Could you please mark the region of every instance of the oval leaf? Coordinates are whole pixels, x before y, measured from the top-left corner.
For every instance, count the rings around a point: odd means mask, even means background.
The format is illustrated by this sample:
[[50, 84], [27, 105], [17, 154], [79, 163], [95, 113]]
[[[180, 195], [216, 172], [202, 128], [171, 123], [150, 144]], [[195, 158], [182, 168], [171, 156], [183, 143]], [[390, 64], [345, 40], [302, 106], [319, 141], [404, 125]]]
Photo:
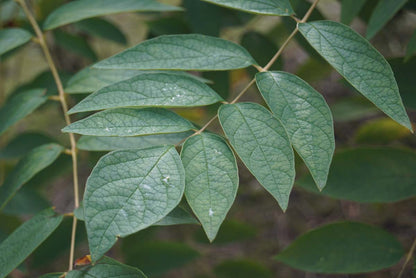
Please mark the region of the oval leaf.
[[0, 122], [0, 135], [8, 128], [31, 113], [40, 106], [47, 101], [47, 97], [45, 95], [45, 91], [41, 89], [34, 89], [24, 92], [20, 93], [11, 97], [4, 105], [0, 110], [0, 119], [2, 119]]
[[[331, 167], [326, 188], [320, 193], [333, 198], [350, 200], [358, 202], [373, 203], [393, 202], [409, 198], [416, 195], [416, 173], [414, 170], [416, 166], [416, 153], [408, 150], [389, 148], [360, 148], [345, 151], [335, 154]], [[307, 176], [302, 178], [298, 181], [299, 185], [311, 191], [318, 191], [314, 188], [312, 179]]]
[[0, 244], [0, 252], [1, 256], [0, 265], [0, 277], [6, 277], [10, 272], [21, 264], [43, 241], [47, 239], [52, 232], [58, 227], [64, 216], [57, 216], [52, 209], [48, 209], [39, 213], [23, 224], [4, 240]]
[[136, 150], [128, 150], [112, 152], [102, 157], [96, 165], [87, 181], [86, 189], [84, 197], [84, 212], [89, 244], [93, 261], [97, 260], [116, 243], [118, 237], [124, 237], [147, 227], [159, 221], [178, 205], [182, 197], [185, 184], [185, 174], [180, 158], [173, 146], [167, 146]]
[[159, 3], [157, 1], [149, 0], [142, 0], [138, 1], [134, 0], [119, 0], [115, 1], [111, 0], [80, 0], [76, 1], [70, 2], [53, 11], [46, 19], [43, 25], [43, 30], [48, 30], [56, 28], [60, 26], [79, 21], [83, 19], [118, 13], [129, 12], [138, 12], [161, 11], [174, 11], [181, 10], [180, 8]]
[[9, 202], [20, 188], [27, 182], [36, 174], [54, 162], [63, 150], [62, 146], [53, 143], [40, 146], [35, 148], [31, 151], [24, 157], [20, 160], [11, 173], [7, 177], [2, 186], [0, 186], [0, 211]]
[[220, 227], [233, 203], [237, 193], [239, 179], [237, 165], [234, 155], [225, 141], [220, 137], [215, 134], [204, 133], [190, 137], [184, 144], [181, 153], [181, 157], [185, 170], [186, 176], [185, 196], [190, 206], [201, 223], [210, 241], [214, 240]]
[[117, 83], [98, 90], [84, 99], [69, 111], [69, 114], [81, 112], [124, 107], [144, 107], [148, 106], [171, 107], [189, 107], [209, 105], [223, 100], [220, 96], [207, 85], [188, 76], [168, 73], [146, 73]]
[[403, 255], [404, 251], [400, 243], [397, 239], [382, 229], [365, 224], [350, 222], [340, 222], [323, 226], [308, 232], [298, 238], [287, 248], [280, 253], [276, 258], [280, 261], [294, 268], [310, 272], [327, 273], [340, 273], [349, 274], [374, 271], [389, 267], [397, 263]]
[[19, 28], [6, 28], [8, 29], [0, 30], [0, 55], [1, 55], [17, 47], [26, 43], [31, 40], [32, 34], [27, 31], [23, 29]]
[[302, 158], [309, 169], [317, 185], [321, 189], [325, 186], [328, 174], [329, 168], [335, 148], [335, 142], [332, 117], [331, 112], [323, 97], [308, 84], [304, 81], [295, 75], [283, 72], [263, 72], [256, 75], [257, 85], [263, 97], [273, 113], [283, 124], [287, 131], [292, 144], [296, 151]]
[[167, 35], [148, 40], [117, 54], [98, 63], [93, 66], [94, 68], [111, 69], [126, 69], [147, 70], [156, 69], [179, 70], [227, 70], [247, 67], [256, 63], [247, 51], [240, 46], [232, 42], [218, 38], [203, 35], [193, 34], [186, 34], [184, 35]]
[[126, 265], [122, 264], [115, 260], [108, 257], [105, 257], [95, 264], [86, 266], [80, 269], [70, 271], [66, 274], [65, 278], [87, 278], [91, 277], [110, 278], [146, 278], [146, 275], [143, 274], [143, 272], [136, 268]]
[[[175, 145], [180, 142], [184, 139], [192, 135], [195, 132], [189, 131], [187, 132], [176, 133], [168, 134], [159, 134], [142, 136], [134, 137], [108, 137], [86, 136], [81, 136], [77, 143], [77, 148], [80, 149], [90, 151], [108, 151], [124, 149], [145, 148], [154, 146], [167, 145]], [[0, 156], [1, 158], [1, 151]]]
[[381, 54], [367, 41], [352, 29], [339, 23], [330, 21], [317, 21], [310, 23], [299, 23], [299, 29], [302, 34], [315, 49], [353, 86], [391, 118], [411, 130], [412, 127], [403, 105], [397, 84], [390, 66]]
[[293, 14], [294, 12], [288, 0], [253, 0], [249, 1], [243, 0], [202, 0], [204, 1], [226, 7], [244, 11], [246, 12], [260, 14], [269, 15], [288, 16]]
[[286, 210], [288, 203], [289, 197], [295, 177], [294, 156], [288, 136], [283, 126], [278, 119], [273, 116], [266, 108], [254, 103], [239, 103], [237, 104], [223, 105], [219, 110], [219, 116], [220, 122], [226, 136], [242, 161], [259, 182], [263, 186], [269, 191], [278, 202], [282, 209]]
[[154, 134], [174, 133], [187, 131], [193, 129], [194, 127], [190, 122], [171, 111], [160, 108], [146, 108], [142, 109], [126, 108], [120, 108], [118, 109], [114, 109], [102, 111], [69, 125], [62, 130], [63, 132], [76, 133], [84, 135], [103, 136], [132, 136]]

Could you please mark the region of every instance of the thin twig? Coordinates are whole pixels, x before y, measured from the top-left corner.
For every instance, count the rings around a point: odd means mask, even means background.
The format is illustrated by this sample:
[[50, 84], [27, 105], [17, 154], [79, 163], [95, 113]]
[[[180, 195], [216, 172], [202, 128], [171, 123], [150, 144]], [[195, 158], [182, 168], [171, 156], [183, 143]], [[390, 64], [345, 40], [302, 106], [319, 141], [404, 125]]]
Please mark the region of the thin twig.
[[[263, 72], [269, 70], [270, 68], [276, 61], [282, 53], [285, 48], [296, 34], [299, 30], [297, 25], [293, 31], [285, 41], [274, 56], [270, 60], [265, 67], [261, 68], [261, 67], [256, 65], [254, 66], [259, 72]], [[200, 134], [219, 116], [217, 114], [209, 120], [204, 126], [193, 134], [180, 141], [176, 146], [180, 145], [190, 137], [195, 135]], [[302, 23], [306, 22], [312, 13], [319, 1], [320, 0], [315, 0], [305, 15], [301, 20], [296, 19], [298, 18], [293, 17], [296, 21]], [[229, 104], [233, 104], [237, 102], [248, 90], [255, 82], [255, 78], [253, 78], [248, 84]]]
[[[15, 0], [20, 4], [33, 28], [39, 41], [41, 47], [56, 84], [59, 93], [59, 97], [63, 112], [66, 124], [68, 125], [72, 123], [68, 114], [68, 106], [66, 101], [64, 89], [56, 67], [49, 50], [43, 33], [28, 7], [26, 4], [25, 0]], [[73, 133], [68, 133], [69, 135], [73, 168], [73, 175], [74, 197], [75, 208], [79, 207], [79, 192], [77, 164], [77, 159], [76, 144], [75, 137]], [[70, 253], [69, 264], [69, 270], [72, 270], [73, 266], [74, 257], [75, 241], [75, 235], [76, 231], [77, 221], [76, 217], [74, 215], [73, 220], [71, 239]]]
[[416, 238], [415, 238], [409, 251], [407, 255], [404, 263], [401, 269], [401, 270], [398, 275], [397, 278], [401, 278], [403, 274], [407, 264], [408, 264], [411, 259], [416, 247]]

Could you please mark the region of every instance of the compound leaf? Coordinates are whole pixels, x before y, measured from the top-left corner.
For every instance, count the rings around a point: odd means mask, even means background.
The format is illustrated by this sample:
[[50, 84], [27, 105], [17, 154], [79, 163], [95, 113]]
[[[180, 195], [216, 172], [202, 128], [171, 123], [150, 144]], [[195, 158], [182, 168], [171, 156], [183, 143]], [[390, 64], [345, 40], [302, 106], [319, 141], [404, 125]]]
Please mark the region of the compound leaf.
[[382, 229], [365, 224], [353, 222], [339, 222], [329, 224], [310, 231], [296, 239], [290, 246], [277, 255], [277, 260], [297, 269], [311, 272], [326, 273], [337, 273], [350, 274], [374, 271], [389, 267], [397, 263], [404, 254], [403, 248], [398, 240], [390, 234]]
[[189, 76], [170, 73], [147, 73], [107, 86], [95, 92], [84, 99], [69, 111], [69, 114], [81, 112], [123, 107], [144, 107], [148, 106], [171, 107], [188, 107], [208, 105], [224, 100], [220, 96], [207, 85]]
[[367, 41], [349, 27], [339, 23], [330, 21], [318, 21], [310, 23], [299, 23], [299, 29], [302, 34], [313, 47], [353, 86], [391, 118], [411, 130], [412, 126], [404, 108], [399, 92], [397, 84], [390, 66], [381, 54]]
[[110, 69], [125, 69], [148, 70], [156, 69], [177, 70], [226, 70], [244, 68], [257, 63], [244, 48], [232, 42], [215, 37], [196, 34], [186, 34], [184, 35], [166, 35], [145, 41], [137, 45], [95, 64], [93, 68]]
[[0, 55], [1, 55], [17, 47], [26, 43], [31, 40], [32, 34], [27, 31], [23, 29], [19, 28], [6, 28], [8, 29], [0, 30]]
[[276, 118], [266, 109], [259, 104], [251, 103], [240, 103], [220, 106], [219, 115], [220, 122], [226, 136], [238, 155], [246, 166], [259, 182], [263, 186], [268, 190], [277, 201], [282, 209], [286, 210], [295, 175], [294, 160], [294, 154], [287, 134], [281, 122]]
[[52, 143], [37, 147], [32, 150], [24, 157], [20, 160], [13, 170], [7, 177], [2, 186], [0, 186], [0, 210], [4, 208], [4, 207], [22, 186], [32, 178], [36, 174], [54, 162], [58, 157], [64, 148], [62, 146]]
[[124, 237], [147, 227], [159, 221], [178, 205], [182, 197], [185, 185], [185, 173], [179, 156], [173, 146], [163, 146], [137, 150], [125, 150], [112, 152], [102, 157], [96, 165], [87, 181], [86, 189], [84, 197], [84, 213], [90, 249], [93, 262], [97, 260], [116, 243], [118, 237]]
[[139, 12], [162, 11], [176, 11], [181, 10], [180, 8], [163, 4], [153, 0], [142, 0], [138, 1], [134, 0], [119, 0], [115, 1], [111, 0], [80, 0], [76, 1], [73, 1], [61, 6], [52, 12], [46, 19], [43, 25], [43, 30], [50, 30], [60, 26], [79, 21], [84, 19], [106, 15], [127, 12]]
[[268, 15], [287, 16], [292, 15], [294, 12], [288, 0], [253, 0], [249, 1], [243, 0], [202, 0], [204, 1], [226, 7], [235, 9], [240, 10], [251, 13]]
[[99, 112], [69, 125], [61, 130], [64, 132], [76, 133], [84, 135], [103, 136], [131, 136], [155, 134], [174, 133], [187, 131], [193, 129], [194, 127], [189, 121], [172, 112], [172, 111], [160, 108], [145, 108], [141, 109], [131, 108], [119, 108]]
[[215, 134], [204, 133], [190, 137], [184, 144], [181, 153], [181, 157], [185, 170], [186, 176], [185, 196], [190, 206], [201, 223], [210, 241], [214, 240], [220, 227], [233, 203], [238, 189], [238, 171], [234, 155], [225, 141], [220, 137]]
[[323, 97], [308, 84], [298, 77], [292, 74], [284, 72], [264, 72], [256, 75], [256, 79], [258, 87], [263, 97], [273, 113], [284, 125], [294, 148], [302, 158], [309, 169], [317, 185], [321, 189], [325, 186], [331, 162], [335, 147], [335, 142], [332, 117], [331, 112]]
[[13, 233], [0, 243], [0, 252], [1, 256], [0, 263], [0, 277], [3, 278], [7, 276], [10, 272], [21, 264], [43, 241], [47, 239], [52, 232], [57, 228], [62, 221], [63, 216], [57, 216], [52, 209], [47, 209], [39, 213], [16, 229]]

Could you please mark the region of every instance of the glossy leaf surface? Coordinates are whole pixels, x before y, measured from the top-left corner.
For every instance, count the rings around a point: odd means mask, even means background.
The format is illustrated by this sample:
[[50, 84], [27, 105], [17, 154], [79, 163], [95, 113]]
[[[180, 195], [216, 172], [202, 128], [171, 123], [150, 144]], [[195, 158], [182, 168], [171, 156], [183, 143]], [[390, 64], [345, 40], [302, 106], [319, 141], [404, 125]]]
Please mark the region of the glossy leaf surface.
[[389, 267], [397, 263], [404, 254], [403, 249], [399, 241], [390, 234], [382, 229], [365, 224], [353, 222], [340, 222], [323, 226], [308, 232], [298, 238], [277, 256], [277, 260], [297, 269], [310, 272], [327, 273], [341, 273], [350, 274], [374, 271]]
[[38, 89], [34, 89], [23, 92], [11, 97], [0, 109], [0, 134], [2, 134], [6, 129], [25, 117], [30, 114], [41, 105], [46, 102], [47, 98], [45, 94], [44, 90]]
[[226, 136], [242, 161], [256, 178], [262, 186], [266, 188], [278, 202], [282, 209], [286, 210], [295, 175], [294, 160], [294, 154], [287, 134], [281, 122], [276, 118], [267, 110], [258, 104], [252, 103], [240, 103], [236, 104], [224, 105], [219, 109], [219, 116], [220, 122]]
[[410, 122], [403, 105], [397, 84], [390, 66], [381, 54], [367, 41], [352, 29], [339, 23], [330, 21], [317, 21], [310, 23], [299, 23], [299, 29], [302, 34], [315, 49], [355, 88], [384, 112], [393, 119], [407, 128], [412, 129]]
[[[376, 203], [393, 202], [409, 198], [416, 195], [416, 174], [414, 170], [416, 166], [416, 153], [405, 149], [386, 148], [360, 148], [343, 151], [335, 155], [333, 161], [329, 174], [327, 186], [320, 194], [339, 199], [343, 199], [367, 203]], [[302, 178], [298, 181], [299, 185], [309, 190], [316, 191], [313, 186], [313, 180], [308, 176]]]
[[111, 108], [156, 106], [161, 107], [187, 107], [200, 106], [212, 104], [223, 100], [220, 96], [207, 85], [188, 76], [168, 73], [147, 73], [110, 85], [95, 92], [84, 99], [69, 111], [70, 114], [79, 112], [99, 110]]
[[146, 149], [115, 151], [103, 156], [96, 165], [88, 179], [84, 199], [84, 212], [91, 255], [93, 262], [97, 260], [116, 243], [118, 237], [124, 237], [147, 227], [159, 221], [177, 206], [182, 197], [185, 185], [185, 179], [184, 170], [179, 156], [173, 145], [164, 147], [155, 147]]
[[204, 1], [230, 8], [241, 10], [247, 12], [259, 14], [271, 15], [286, 16], [293, 14], [294, 12], [288, 0], [254, 0], [250, 1], [242, 0], [202, 0]]
[[237, 165], [234, 155], [225, 141], [219, 136], [207, 133], [191, 136], [184, 144], [181, 153], [181, 158], [185, 169], [186, 177], [185, 196], [190, 206], [200, 221], [210, 241], [214, 240], [219, 229], [233, 203], [236, 196], [239, 181]]
[[94, 68], [109, 69], [125, 69], [148, 70], [160, 69], [175, 70], [227, 70], [247, 67], [256, 63], [247, 51], [240, 46], [232, 42], [215, 37], [195, 34], [187, 34], [183, 35], [167, 35], [148, 40], [117, 54], [98, 63], [93, 66]]
[[187, 131], [193, 129], [194, 127], [190, 122], [169, 110], [158, 108], [145, 108], [141, 109], [127, 108], [118, 108], [99, 112], [79, 121], [73, 123], [66, 127], [61, 131], [66, 132], [77, 133], [82, 135], [105, 136], [131, 136], [155, 134], [174, 133]]
[[63, 150], [62, 146], [53, 143], [51, 144], [43, 145], [32, 150], [26, 156], [22, 158], [12, 171], [6, 178], [4, 182], [0, 188], [0, 210], [4, 207], [22, 186], [27, 182], [36, 174], [54, 162]]
[[43, 25], [43, 30], [48, 30], [56, 28], [60, 26], [79, 21], [83, 19], [106, 15], [111, 14], [127, 12], [131, 12], [170, 11], [175, 11], [180, 10], [180, 8], [172, 6], [165, 5], [153, 0], [142, 0], [138, 1], [132, 0], [119, 0], [115, 1], [111, 0], [79, 0], [77, 1], [73, 1], [62, 6], [52, 12], [46, 19]]
[[6, 277], [11, 271], [17, 267], [58, 227], [64, 217], [60, 216], [57, 216], [52, 209], [48, 209], [41, 212], [20, 226], [10, 235], [0, 243], [0, 277]]
[[31, 39], [32, 35], [27, 31], [23, 29], [17, 28], [8, 28], [6, 29], [0, 30], [0, 55], [1, 55], [17, 47], [26, 43]]
[[332, 117], [331, 112], [324, 98], [308, 84], [298, 77], [292, 74], [284, 72], [264, 72], [256, 75], [256, 79], [257, 85], [263, 97], [273, 113], [282, 123], [285, 127], [292, 144], [297, 152], [302, 158], [312, 174], [317, 185], [321, 189], [325, 186], [328, 174], [329, 168], [335, 148], [335, 142]]

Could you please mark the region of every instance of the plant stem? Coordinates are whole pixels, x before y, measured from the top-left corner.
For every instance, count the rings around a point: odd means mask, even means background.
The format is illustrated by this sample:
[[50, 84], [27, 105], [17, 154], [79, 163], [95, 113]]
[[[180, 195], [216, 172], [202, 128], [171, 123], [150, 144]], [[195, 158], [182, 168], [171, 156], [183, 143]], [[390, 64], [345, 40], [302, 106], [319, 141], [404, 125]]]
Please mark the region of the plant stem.
[[406, 257], [405, 261], [397, 277], [397, 278], [401, 278], [404, 272], [406, 266], [409, 262], [411, 259], [416, 247], [416, 238], [415, 238], [409, 251], [409, 252]]
[[[26, 15], [35, 32], [47, 62], [52, 74], [58, 90], [59, 96], [59, 100], [61, 104], [66, 124], [68, 125], [72, 123], [68, 114], [68, 105], [66, 101], [65, 94], [62, 82], [60, 78], [55, 64], [52, 58], [49, 50], [43, 33], [34, 17], [26, 4], [25, 0], [14, 0], [20, 4]], [[79, 204], [79, 192], [77, 164], [77, 154], [75, 137], [73, 133], [68, 133], [70, 141], [71, 148], [70, 152], [72, 157], [73, 175], [73, 180], [74, 200], [75, 208], [78, 208]], [[69, 270], [72, 270], [73, 266], [74, 257], [75, 241], [75, 236], [77, 223], [77, 219], [74, 215], [73, 220], [71, 239], [70, 251], [69, 266]]]
[[[299, 30], [297, 24], [296, 27], [282, 45], [276, 53], [267, 64], [264, 68], [258, 67], [260, 66], [254, 65], [257, 70], [261, 72], [268, 71], [270, 68], [276, 61], [279, 58], [283, 51]], [[300, 20], [294, 17], [291, 17], [298, 23], [305, 23], [308, 19], [312, 13], [319, 1], [320, 0], [315, 0], [310, 7], [304, 17]], [[190, 137], [195, 135], [200, 134], [219, 116], [217, 114], [209, 120], [204, 126], [193, 134], [179, 142], [176, 146], [178, 146]], [[255, 78], [253, 78], [248, 84], [229, 104], [233, 104], [237, 102], [248, 90], [255, 82]]]

